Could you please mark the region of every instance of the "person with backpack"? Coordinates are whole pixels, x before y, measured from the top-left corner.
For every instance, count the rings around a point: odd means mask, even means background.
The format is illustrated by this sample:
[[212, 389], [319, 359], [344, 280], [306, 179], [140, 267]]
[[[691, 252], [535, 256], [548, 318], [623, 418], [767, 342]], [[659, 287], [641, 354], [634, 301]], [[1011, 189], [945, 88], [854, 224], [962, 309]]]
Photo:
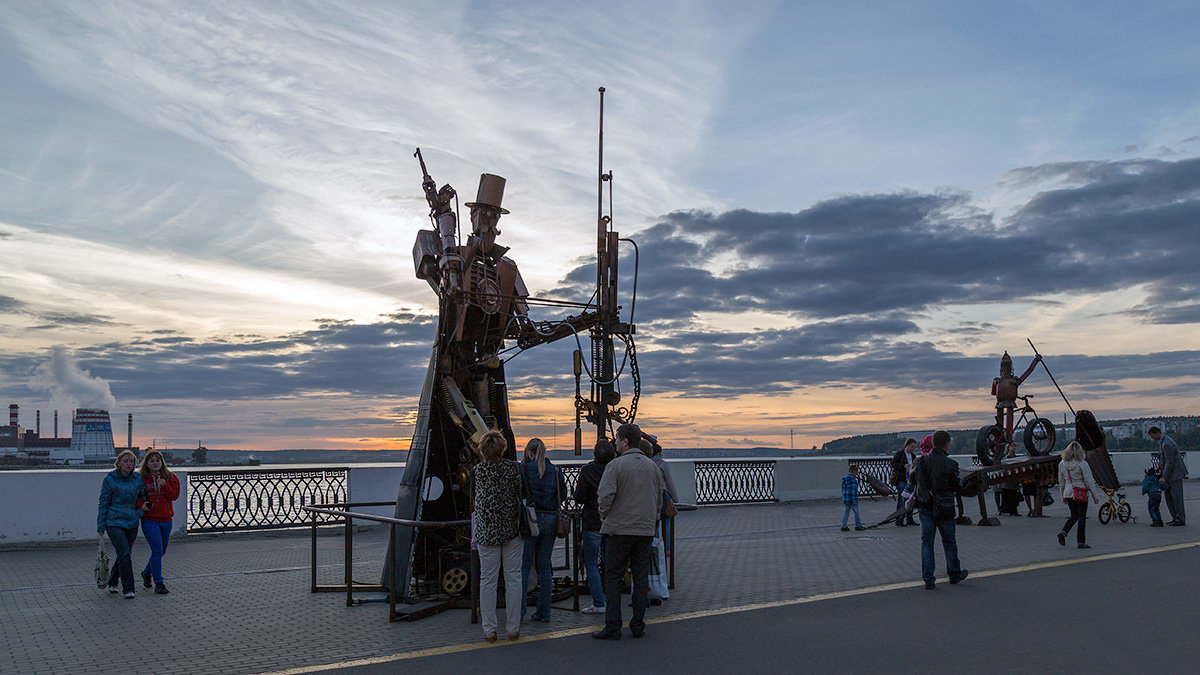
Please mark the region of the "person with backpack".
[[968, 577], [968, 570], [961, 568], [956, 541], [955, 519], [957, 495], [961, 487], [958, 464], [947, 455], [951, 436], [947, 431], [939, 430], [932, 435], [932, 451], [916, 460], [913, 472], [915, 487], [914, 500], [919, 512], [921, 527], [921, 547], [922, 577], [926, 590], [935, 590], [934, 533], [938, 533], [942, 541], [950, 584], [957, 584]]

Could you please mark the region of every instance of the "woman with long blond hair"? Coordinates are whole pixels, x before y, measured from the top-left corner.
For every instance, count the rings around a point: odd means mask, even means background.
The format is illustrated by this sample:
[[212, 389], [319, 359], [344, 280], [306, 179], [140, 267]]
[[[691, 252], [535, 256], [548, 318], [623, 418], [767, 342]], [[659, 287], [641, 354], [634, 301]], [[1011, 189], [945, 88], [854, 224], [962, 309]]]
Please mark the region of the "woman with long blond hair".
[[178, 478], [167, 468], [162, 452], [150, 449], [143, 457], [139, 471], [142, 478], [146, 494], [146, 509], [141, 521], [142, 530], [151, 549], [151, 556], [141, 574], [144, 587], [149, 588], [153, 584], [156, 594], [165, 594], [169, 592], [165, 585], [162, 573], [162, 559], [169, 541], [174, 517], [173, 502], [180, 495], [180, 484]]
[[1081, 445], [1073, 440], [1062, 452], [1058, 475], [1059, 482], [1062, 487], [1062, 496], [1070, 511], [1070, 516], [1057, 536], [1060, 546], [1066, 546], [1066, 538], [1073, 525], [1078, 523], [1077, 536], [1077, 546], [1081, 549], [1091, 548], [1086, 542], [1085, 526], [1088, 498], [1098, 503], [1101, 499], [1100, 492], [1089, 465], [1085, 462], [1085, 455]]
[[111, 593], [117, 593], [119, 579], [126, 599], [133, 599], [135, 595], [131, 558], [131, 549], [137, 535], [140, 511], [144, 509], [145, 489], [142, 480], [134, 471], [137, 460], [136, 456], [131, 450], [124, 450], [115, 457], [114, 470], [105, 476], [98, 501], [97, 532], [108, 536], [115, 550], [116, 558], [106, 588]]
[[547, 448], [540, 438], [531, 438], [525, 447], [521, 469], [521, 476], [526, 488], [525, 498], [535, 507], [540, 535], [525, 540], [522, 577], [524, 591], [527, 598], [530, 569], [536, 568], [539, 588], [538, 597], [533, 616], [534, 621], [545, 623], [550, 621], [552, 593], [552, 557], [561, 505], [567, 494], [562, 472], [546, 458]]

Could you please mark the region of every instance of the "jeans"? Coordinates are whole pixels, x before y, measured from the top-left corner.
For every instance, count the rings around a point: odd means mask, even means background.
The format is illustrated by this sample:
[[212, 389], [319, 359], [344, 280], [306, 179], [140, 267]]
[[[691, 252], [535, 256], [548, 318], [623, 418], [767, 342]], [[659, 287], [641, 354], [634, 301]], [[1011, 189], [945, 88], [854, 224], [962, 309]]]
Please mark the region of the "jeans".
[[629, 625], [632, 630], [641, 631], [645, 627], [644, 617], [648, 603], [650, 563], [652, 536], [626, 535], [613, 534], [609, 536], [604, 554], [605, 564], [604, 584], [606, 599], [606, 608], [605, 619], [606, 629], [618, 630], [622, 627], [621, 603], [622, 579], [626, 568], [632, 568], [632, 617]]
[[850, 504], [844, 504], [845, 507], [842, 522], [842, 528], [847, 527], [849, 515], [853, 509], [855, 520], [855, 526], [857, 527], [861, 526], [861, 523], [859, 511], [859, 506], [857, 502]]
[[593, 606], [599, 608], [605, 608], [605, 599], [603, 585], [599, 567], [602, 536], [599, 531], [582, 531], [583, 561], [586, 572], [588, 586], [592, 599]]
[[156, 584], [163, 584], [162, 567], [162, 559], [168, 544], [173, 525], [172, 521], [159, 521], [145, 519], [141, 521], [143, 532], [151, 550], [151, 555], [146, 566], [142, 572], [143, 575], [150, 574]]
[[961, 566], [958, 556], [954, 518], [935, 519], [931, 513], [925, 509], [919, 509], [919, 514], [921, 525], [921, 545], [922, 577], [925, 584], [933, 584], [935, 579], [934, 533], [938, 532], [942, 540], [948, 575], [953, 580], [961, 574]]
[[524, 605], [523, 598], [520, 594], [522, 587], [520, 572], [523, 567], [523, 540], [518, 536], [500, 546], [478, 545], [480, 565], [480, 609], [481, 621], [484, 634], [495, 633], [497, 629], [497, 589], [500, 570], [503, 566], [506, 603], [506, 627], [508, 634], [518, 634], [520, 630], [520, 620]]
[[1162, 500], [1162, 494], [1160, 493], [1153, 493], [1148, 496], [1148, 505], [1149, 513], [1153, 523], [1160, 524], [1163, 522], [1160, 510], [1160, 504]]
[[1066, 500], [1070, 512], [1070, 516], [1062, 528], [1062, 533], [1069, 533], [1074, 524], [1078, 522], [1077, 541], [1080, 544], [1086, 543], [1085, 526], [1086, 523], [1087, 501], [1077, 501], [1073, 499]]
[[137, 527], [127, 529], [114, 526], [107, 526], [106, 532], [114, 547], [116, 558], [108, 582], [108, 586], [115, 586], [119, 577], [122, 589], [126, 593], [134, 591], [134, 581], [131, 558], [131, 552], [132, 546], [137, 536]]
[[[896, 504], [897, 509], [903, 509], [907, 498], [902, 494], [911, 489], [912, 486], [902, 481], [896, 488], [896, 493], [897, 497]], [[900, 515], [895, 522], [899, 524], [907, 522], [907, 524], [912, 525], [917, 524], [911, 512], [906, 516]]]
[[[557, 513], [537, 511], [539, 534], [537, 538], [525, 539], [522, 570], [523, 591], [522, 598], [528, 598], [529, 571], [536, 566], [539, 588], [539, 593], [534, 614], [534, 619], [549, 620], [551, 612], [552, 588], [552, 556], [556, 535]], [[522, 619], [525, 612], [525, 602], [522, 602]]]

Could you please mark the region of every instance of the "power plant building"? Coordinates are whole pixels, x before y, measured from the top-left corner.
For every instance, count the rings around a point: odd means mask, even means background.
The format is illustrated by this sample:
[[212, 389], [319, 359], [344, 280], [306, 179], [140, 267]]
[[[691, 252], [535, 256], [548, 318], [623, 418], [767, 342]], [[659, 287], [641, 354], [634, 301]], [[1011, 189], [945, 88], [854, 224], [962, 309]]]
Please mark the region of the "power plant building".
[[52, 450], [51, 462], [75, 463], [79, 462], [92, 463], [112, 462], [115, 455], [115, 448], [109, 412], [105, 410], [80, 408], [75, 411], [70, 445], [66, 452], [56, 457]]

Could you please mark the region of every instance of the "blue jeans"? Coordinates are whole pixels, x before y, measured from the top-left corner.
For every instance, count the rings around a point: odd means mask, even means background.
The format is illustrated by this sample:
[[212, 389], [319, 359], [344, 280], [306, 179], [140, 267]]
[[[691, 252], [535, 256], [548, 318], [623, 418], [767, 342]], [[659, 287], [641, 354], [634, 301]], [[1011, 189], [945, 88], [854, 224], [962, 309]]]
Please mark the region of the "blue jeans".
[[857, 527], [861, 526], [859, 510], [859, 506], [857, 502], [850, 504], [845, 504], [845, 506], [842, 523], [842, 527], [847, 527], [849, 515], [853, 509], [855, 520], [855, 526]]
[[599, 531], [582, 531], [583, 563], [585, 568], [589, 590], [592, 597], [592, 603], [594, 607], [601, 608], [605, 607], [605, 599], [602, 579], [600, 573], [599, 564], [602, 536]]
[[1160, 510], [1160, 506], [1162, 498], [1162, 493], [1151, 493], [1148, 498], [1148, 505], [1149, 513], [1153, 523], [1161, 524], [1163, 522]]
[[[538, 537], [525, 540], [522, 570], [522, 581], [523, 597], [528, 598], [529, 575], [530, 569], [536, 565], [538, 577], [539, 591], [534, 618], [548, 620], [551, 613], [552, 585], [552, 556], [556, 535], [557, 513], [537, 511], [539, 531]], [[524, 604], [521, 611], [524, 618]]]
[[134, 579], [132, 570], [131, 553], [132, 546], [137, 537], [137, 527], [127, 529], [114, 526], [106, 526], [106, 532], [115, 549], [115, 561], [108, 582], [108, 586], [115, 586], [119, 577], [122, 589], [126, 593], [134, 591]]
[[936, 530], [940, 535], [944, 550], [948, 575], [952, 580], [961, 574], [961, 567], [957, 552], [955, 521], [953, 517], [942, 519], [936, 519], [925, 509], [919, 509], [919, 514], [921, 525], [921, 543], [922, 577], [926, 584], [933, 584], [935, 579], [934, 535]]
[[168, 544], [173, 525], [172, 521], [159, 521], [145, 519], [141, 521], [143, 532], [151, 550], [151, 555], [146, 566], [142, 571], [142, 575], [151, 574], [156, 584], [163, 584], [162, 567], [162, 559]]

